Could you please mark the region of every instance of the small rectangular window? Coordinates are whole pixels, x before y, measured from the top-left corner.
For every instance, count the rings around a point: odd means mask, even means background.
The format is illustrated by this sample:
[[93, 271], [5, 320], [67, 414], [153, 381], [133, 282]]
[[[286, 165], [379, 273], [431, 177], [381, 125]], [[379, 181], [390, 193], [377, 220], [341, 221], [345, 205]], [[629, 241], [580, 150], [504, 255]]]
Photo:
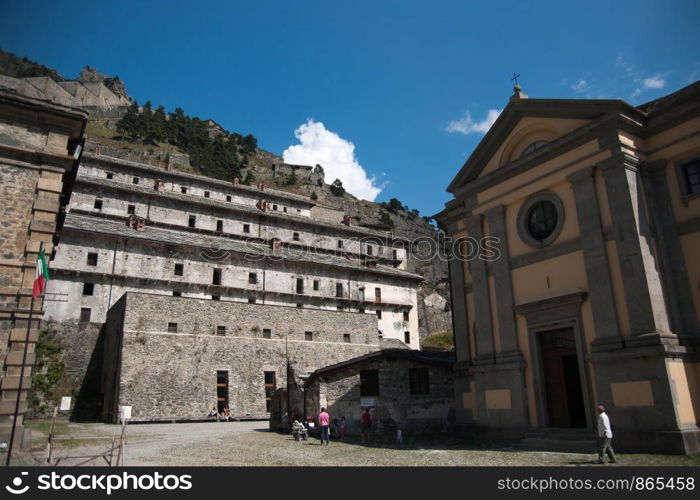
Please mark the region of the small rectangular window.
[[337, 248], [343, 248], [343, 242], [342, 240], [338, 240], [337, 243]]
[[308, 341], [313, 341], [313, 332], [309, 331], [306, 331], [305, 334], [305, 340]]
[[196, 216], [192, 215], [190, 215], [188, 221], [188, 225], [190, 228], [194, 228], [196, 224]]
[[226, 201], [229, 202], [233, 201], [232, 200], [232, 197], [229, 195], [226, 196]]
[[135, 205], [130, 204], [127, 208], [127, 213], [134, 216], [136, 208]]
[[304, 292], [304, 282], [303, 278], [297, 278], [296, 283], [296, 293], [301, 294]]
[[210, 192], [208, 191], [204, 191], [204, 197], [206, 198], [210, 198]]
[[360, 370], [360, 396], [379, 396], [379, 375], [378, 370]]
[[410, 344], [411, 342], [410, 337], [410, 333], [409, 331], [405, 331], [404, 334], [404, 341], [406, 344]]
[[700, 193], [700, 159], [691, 163], [687, 164], [682, 167], [686, 185], [688, 195]]
[[255, 304], [256, 302], [256, 298], [248, 298], [248, 303]]
[[132, 182], [134, 185], [138, 185], [139, 183], [139, 179], [138, 177], [134, 177], [132, 178]]
[[421, 368], [409, 368], [409, 375], [410, 395], [425, 395], [429, 394], [429, 373], [428, 368], [423, 367]]
[[172, 294], [173, 297], [181, 297], [181, 292], [179, 291], [173, 291]]
[[223, 232], [223, 220], [217, 220], [216, 231], [219, 232]]
[[336, 283], [336, 297], [343, 297], [344, 293], [343, 292], [343, 284], [341, 283]]
[[218, 300], [216, 301], [220, 300], [220, 296], [218, 295], [212, 295], [211, 299], [214, 300]]
[[106, 172], [106, 179], [110, 179], [109, 180], [113, 179], [113, 173], [111, 172]]
[[264, 371], [264, 383], [266, 403], [266, 411], [270, 412], [272, 408], [272, 397], [274, 392], [276, 388], [276, 375], [274, 371]]
[[212, 282], [212, 284], [217, 285], [221, 285], [221, 278], [222, 274], [221, 269], [213, 269]]
[[95, 199], [94, 204], [94, 208], [97, 210], [101, 210], [103, 207], [103, 200], [101, 199]]
[[243, 232], [246, 233], [250, 233], [250, 224], [243, 224]]
[[392, 256], [394, 260], [397, 260], [398, 258], [398, 254], [397, 250], [393, 250], [392, 252]]
[[262, 330], [263, 336], [263, 338], [270, 339], [271, 337], [271, 329], [267, 328], [265, 328]]
[[80, 322], [83, 323], [90, 322], [91, 318], [91, 308], [81, 308], [80, 313]]
[[376, 289], [375, 287], [375, 302], [381, 302], [381, 289], [377, 287]]
[[181, 193], [182, 194], [186, 194], [187, 192], [187, 187], [183, 186], [182, 185], [180, 189]]
[[314, 291], [318, 291], [320, 287], [320, 281], [318, 280], [314, 280], [313, 283], [313, 289]]
[[293, 235], [293, 241], [299, 241], [300, 239], [299, 234], [298, 232], [294, 232]]
[[287, 213], [287, 207], [283, 207], [283, 212], [286, 213]]
[[358, 312], [361, 313], [365, 313], [365, 308], [363, 307], [359, 307]]
[[94, 284], [92, 283], [84, 283], [83, 286], [83, 295], [86, 296], [92, 296], [94, 292]]
[[180, 263], [176, 263], [174, 267], [174, 275], [179, 276], [183, 276], [184, 266], [184, 264]]
[[377, 310], [376, 313], [377, 319], [381, 320], [382, 318], [382, 312], [381, 310]]
[[343, 311], [344, 309], [342, 305], [338, 305], [337, 307], [337, 311]]
[[296, 306], [296, 308], [303, 308], [303, 304], [301, 303], [297, 303]]
[[96, 266], [98, 261], [98, 255], [99, 254], [91, 252], [87, 254], [87, 265], [94, 266]]
[[367, 253], [367, 255], [373, 255], [373, 247], [371, 245], [367, 245], [366, 249]]
[[177, 333], [178, 331], [178, 323], [174, 322], [169, 322], [168, 324], [167, 331], [171, 333]]
[[273, 210], [276, 211], [278, 210], [278, 205], [274, 204], [273, 205]]
[[257, 273], [255, 273], [251, 272], [250, 274], [249, 272], [249, 276], [248, 280], [249, 284], [257, 284]]
[[226, 334], [226, 327], [223, 325], [218, 325], [217, 328], [217, 333], [216, 331], [217, 336], [225, 336]]
[[346, 343], [350, 343], [351, 341], [351, 335], [349, 334], [343, 334], [343, 341]]
[[404, 311], [403, 314], [403, 321], [408, 322], [409, 320], [409, 313], [408, 311]]

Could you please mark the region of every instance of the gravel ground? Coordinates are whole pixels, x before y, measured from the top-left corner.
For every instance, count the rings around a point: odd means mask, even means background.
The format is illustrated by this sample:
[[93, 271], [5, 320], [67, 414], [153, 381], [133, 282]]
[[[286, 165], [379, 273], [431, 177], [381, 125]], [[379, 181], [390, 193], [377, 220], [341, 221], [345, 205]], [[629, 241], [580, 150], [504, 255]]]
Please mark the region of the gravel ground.
[[[583, 454], [518, 450], [507, 448], [483, 448], [471, 447], [462, 440], [442, 438], [418, 438], [407, 436], [403, 445], [381, 442], [379, 438], [369, 445], [361, 444], [357, 438], [333, 442], [328, 446], [321, 446], [318, 440], [311, 438], [305, 442], [296, 442], [290, 436], [269, 432], [266, 422], [246, 422], [218, 423], [203, 423], [161, 424], [135, 424], [127, 426], [126, 466], [176, 466], [199, 465], [240, 466], [316, 466], [320, 465], [341, 466], [567, 466], [594, 465], [595, 453]], [[59, 425], [57, 435], [66, 440], [56, 442], [54, 457], [95, 454], [109, 448], [112, 436], [118, 436], [121, 428], [115, 425], [70, 423]], [[681, 465], [700, 466], [700, 455], [687, 456], [620, 454], [619, 465]], [[19, 454], [14, 461], [14, 465], [44, 465], [47, 423], [30, 423], [36, 437], [32, 452]], [[68, 465], [76, 464], [76, 460], [63, 459], [61, 464]], [[88, 465], [106, 465], [101, 459]], [[96, 441], [90, 437], [103, 437], [104, 441]]]

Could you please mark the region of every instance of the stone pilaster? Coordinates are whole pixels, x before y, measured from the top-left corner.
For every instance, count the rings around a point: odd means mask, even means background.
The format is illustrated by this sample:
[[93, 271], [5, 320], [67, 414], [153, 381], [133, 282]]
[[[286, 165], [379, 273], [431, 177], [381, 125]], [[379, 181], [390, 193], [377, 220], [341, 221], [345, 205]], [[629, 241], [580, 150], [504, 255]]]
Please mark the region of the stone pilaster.
[[596, 343], [615, 344], [621, 341], [611, 280], [604, 236], [603, 235], [598, 202], [595, 186], [595, 167], [587, 167], [568, 176], [567, 180], [571, 183], [575, 198], [577, 216], [582, 237], [581, 242], [583, 253], [595, 328], [595, 335]]
[[[474, 297], [475, 321], [476, 328], [475, 337], [476, 351], [475, 362], [482, 360], [492, 360], [494, 355], [494, 347], [491, 317], [491, 309], [489, 297], [489, 290], [487, 269], [485, 261], [478, 257], [473, 259], [469, 262], [472, 278], [472, 286]], [[465, 220], [469, 237], [479, 242], [483, 237], [482, 215], [478, 214], [469, 217]]]
[[612, 219], [613, 229], [622, 276], [625, 297], [632, 337], [649, 334], [669, 335], [668, 319], [661, 282], [652, 248], [653, 241], [644, 206], [644, 201], [639, 184], [638, 159], [623, 153], [603, 161], [599, 165], [603, 172]]

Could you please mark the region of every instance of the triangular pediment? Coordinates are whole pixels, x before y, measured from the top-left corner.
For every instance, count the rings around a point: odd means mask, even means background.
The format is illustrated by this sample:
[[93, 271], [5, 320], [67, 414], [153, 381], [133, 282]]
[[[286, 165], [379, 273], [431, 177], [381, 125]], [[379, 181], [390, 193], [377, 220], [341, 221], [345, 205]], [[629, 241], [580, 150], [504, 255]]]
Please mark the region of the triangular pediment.
[[547, 148], [552, 148], [576, 131], [588, 126], [593, 122], [607, 116], [615, 116], [625, 111], [640, 115], [640, 111], [626, 103], [619, 100], [524, 99], [512, 99], [499, 117], [477, 146], [448, 187], [447, 191], [454, 193], [462, 187], [480, 177], [485, 176], [502, 167], [524, 158], [524, 154], [528, 149], [533, 157]]

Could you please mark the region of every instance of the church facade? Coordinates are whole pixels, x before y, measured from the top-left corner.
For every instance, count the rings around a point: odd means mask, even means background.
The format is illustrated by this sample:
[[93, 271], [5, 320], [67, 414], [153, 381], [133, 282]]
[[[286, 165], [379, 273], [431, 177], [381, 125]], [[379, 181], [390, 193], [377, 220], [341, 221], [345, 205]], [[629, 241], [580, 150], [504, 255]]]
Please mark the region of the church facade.
[[535, 430], [593, 432], [597, 405], [604, 404], [611, 418], [616, 446], [625, 450], [687, 453], [700, 451], [700, 196], [700, 81], [669, 95], [638, 107], [618, 100], [533, 99], [516, 87], [508, 105], [447, 188], [454, 197], [435, 218], [454, 243], [450, 266], [457, 363], [455, 377], [457, 419], [464, 427], [514, 441]]

